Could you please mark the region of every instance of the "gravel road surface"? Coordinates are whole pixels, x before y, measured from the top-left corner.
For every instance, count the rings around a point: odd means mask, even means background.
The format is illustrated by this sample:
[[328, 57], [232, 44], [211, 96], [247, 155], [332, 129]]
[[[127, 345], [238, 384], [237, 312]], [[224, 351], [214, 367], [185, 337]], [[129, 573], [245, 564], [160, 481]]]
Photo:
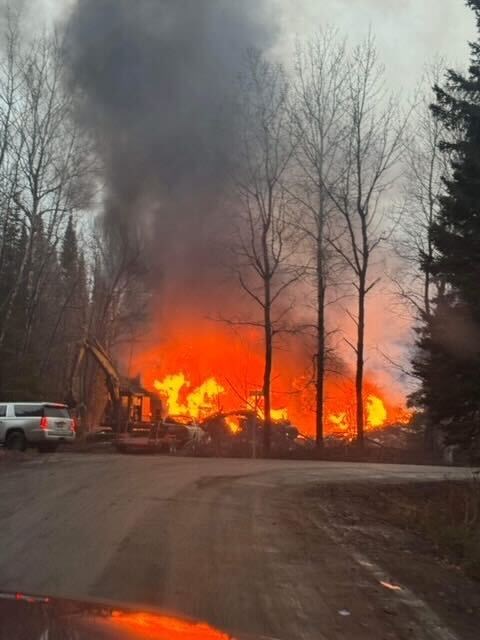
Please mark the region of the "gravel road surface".
[[377, 565], [359, 549], [339, 542], [333, 521], [306, 512], [301, 493], [316, 483], [371, 482], [373, 492], [378, 483], [466, 478], [472, 473], [462, 469], [344, 463], [195, 459], [158, 456], [87, 455], [60, 453], [0, 466], [0, 589], [78, 598], [98, 598], [158, 606], [166, 610], [202, 620], [229, 631], [281, 639], [350, 640], [464, 640], [409, 587], [397, 584], [386, 568]]

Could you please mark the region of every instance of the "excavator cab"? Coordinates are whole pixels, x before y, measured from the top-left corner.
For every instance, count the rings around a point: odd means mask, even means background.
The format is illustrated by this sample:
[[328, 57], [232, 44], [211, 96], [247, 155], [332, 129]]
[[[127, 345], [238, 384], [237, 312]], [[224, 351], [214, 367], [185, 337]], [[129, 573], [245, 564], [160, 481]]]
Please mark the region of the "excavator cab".
[[138, 377], [134, 379], [122, 379], [120, 387], [120, 411], [122, 424], [126, 426], [130, 424], [151, 424], [154, 420], [153, 407], [158, 403], [149, 391], [143, 388]]

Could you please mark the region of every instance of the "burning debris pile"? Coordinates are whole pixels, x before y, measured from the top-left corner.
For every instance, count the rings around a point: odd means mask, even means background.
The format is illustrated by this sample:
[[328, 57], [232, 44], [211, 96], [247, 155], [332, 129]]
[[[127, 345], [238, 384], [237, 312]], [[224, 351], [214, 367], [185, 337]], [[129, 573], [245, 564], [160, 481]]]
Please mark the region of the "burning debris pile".
[[[163, 380], [155, 380], [153, 386], [164, 401], [165, 411], [169, 416], [187, 416], [199, 422], [204, 421], [222, 411], [234, 411], [235, 407], [225, 388], [213, 377], [207, 379], [194, 389], [184, 373], [168, 374]], [[366, 423], [368, 430], [373, 431], [394, 424], [407, 424], [410, 419], [410, 413], [398, 407], [388, 410], [383, 398], [370, 393], [366, 398]], [[329, 426], [328, 433], [348, 437], [353, 433], [352, 414], [349, 398], [344, 398], [345, 410], [338, 413], [327, 413], [327, 419]], [[236, 409], [251, 412], [263, 421], [265, 417], [260, 395], [253, 394], [246, 399], [243, 408], [239, 405]], [[274, 424], [291, 424], [287, 407], [271, 409], [271, 419]], [[239, 429], [238, 423], [231, 416], [225, 418], [233, 433], [237, 433]], [[305, 425], [307, 432], [311, 431], [307, 425]]]
[[[161, 397], [165, 415], [189, 417], [198, 424], [204, 424], [209, 418], [222, 414], [232, 434], [241, 434], [245, 415], [250, 414], [256, 415], [260, 423], [264, 420], [263, 402], [261, 387], [263, 369], [261, 335], [252, 330], [239, 331], [199, 318], [193, 323], [188, 313], [186, 318], [177, 318], [175, 323], [161, 322], [163, 337], [159, 344], [134, 355], [133, 367], [140, 371], [146, 384]], [[279, 352], [274, 373], [271, 418], [275, 426], [293, 426], [306, 437], [313, 437], [315, 432], [314, 415], [315, 390], [307, 373], [308, 360], [292, 340], [290, 349]], [[328, 375], [326, 382], [326, 397], [325, 426], [326, 434], [343, 439], [353, 439], [355, 434], [355, 397], [352, 377], [343, 372]], [[366, 424], [368, 432], [374, 432], [390, 425], [407, 425], [412, 417], [398, 396], [389, 393], [372, 379], [367, 379], [365, 386], [366, 400]]]

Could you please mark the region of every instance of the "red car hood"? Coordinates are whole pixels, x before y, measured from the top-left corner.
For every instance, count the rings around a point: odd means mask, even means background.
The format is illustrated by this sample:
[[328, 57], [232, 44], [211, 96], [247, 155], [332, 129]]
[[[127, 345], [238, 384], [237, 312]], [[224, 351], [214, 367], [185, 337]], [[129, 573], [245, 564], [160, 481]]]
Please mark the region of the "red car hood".
[[243, 636], [233, 636], [228, 633], [218, 630], [203, 622], [191, 621], [153, 610], [142, 610], [104, 602], [67, 600], [16, 593], [0, 593], [0, 640], [79, 640], [245, 640]]

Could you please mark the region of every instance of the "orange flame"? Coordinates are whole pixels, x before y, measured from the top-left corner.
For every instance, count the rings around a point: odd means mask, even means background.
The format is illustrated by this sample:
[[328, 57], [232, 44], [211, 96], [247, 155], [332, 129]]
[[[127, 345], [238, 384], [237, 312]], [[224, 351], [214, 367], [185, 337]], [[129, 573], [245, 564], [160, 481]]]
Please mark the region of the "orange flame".
[[[199, 386], [189, 393], [185, 390], [191, 387], [191, 383], [183, 373], [168, 374], [163, 380], [155, 380], [153, 384], [154, 388], [165, 401], [168, 415], [188, 416], [197, 420], [207, 417], [221, 410], [220, 397], [225, 394], [225, 389], [215, 378], [211, 377], [202, 382]], [[259, 417], [265, 420], [265, 415], [261, 405], [261, 397], [251, 396], [246, 404], [247, 409], [256, 410]], [[283, 422], [288, 421], [288, 412], [286, 408], [271, 409], [271, 421], [276, 422]], [[235, 433], [239, 428], [233, 420], [226, 422]], [[181, 400], [184, 395], [184, 401]]]
[[288, 411], [285, 407], [281, 409], [271, 409], [270, 414], [272, 422], [287, 422], [289, 418], [288, 417]]
[[162, 639], [169, 640], [231, 640], [231, 636], [215, 629], [202, 622], [191, 622], [164, 615], [159, 615], [148, 613], [127, 613], [119, 611], [113, 611], [111, 618], [104, 618], [103, 620], [106, 627], [111, 626], [133, 633], [132, 637], [145, 639], [158, 640]]
[[232, 417], [228, 416], [224, 419], [231, 432], [234, 435], [240, 432], [240, 426], [239, 422]]
[[[145, 385], [157, 391], [164, 401], [166, 411], [172, 415], [185, 415], [199, 420], [216, 413], [247, 409], [254, 410], [263, 418], [263, 402], [259, 391], [262, 387], [264, 362], [262, 333], [253, 328], [243, 328], [237, 331], [198, 318], [193, 328], [191, 315], [178, 313], [174, 325], [168, 322], [163, 325], [163, 337], [156, 345], [135, 355], [132, 364], [142, 375]], [[315, 392], [311, 372], [311, 346], [303, 343], [286, 344], [276, 354], [272, 376], [272, 420], [278, 422], [289, 421], [307, 436], [315, 433]], [[341, 432], [355, 435], [355, 387], [353, 376], [346, 370], [340, 374], [328, 374], [325, 383], [325, 434]], [[389, 388], [389, 382], [373, 379], [367, 372], [365, 378], [365, 428], [371, 430], [394, 424], [408, 424], [412, 414], [405, 408], [399, 392]], [[230, 429], [238, 430], [231, 420]]]
[[[265, 414], [264, 410], [263, 405], [264, 400], [262, 394], [253, 394], [248, 398], [247, 407], [248, 408], [257, 412], [256, 413], [261, 420], [265, 420]], [[284, 407], [284, 408], [275, 409], [273, 408], [270, 409], [270, 417], [271, 421], [275, 423], [288, 422], [289, 418], [288, 409]]]
[[344, 412], [337, 414], [330, 414], [328, 417], [329, 422], [336, 427], [339, 431], [346, 431], [350, 429], [349, 425], [346, 412]]
[[367, 418], [366, 422], [368, 427], [375, 428], [383, 427], [386, 423], [388, 416], [387, 410], [382, 399], [374, 395], [367, 396], [366, 404]]
[[206, 379], [202, 384], [186, 395], [185, 403], [181, 402], [180, 397], [185, 388], [190, 387], [190, 383], [182, 373], [166, 375], [163, 381], [155, 380], [154, 387], [164, 399], [166, 402], [166, 407], [169, 415], [182, 415], [189, 416], [197, 420], [218, 411], [220, 397], [226, 390], [213, 378]]
[[[380, 428], [386, 425], [388, 420], [388, 412], [383, 400], [375, 395], [371, 394], [366, 397], [366, 427], [372, 429]], [[337, 430], [346, 432], [354, 429], [354, 420], [348, 418], [347, 411], [336, 414], [331, 414], [327, 417], [329, 421]]]

